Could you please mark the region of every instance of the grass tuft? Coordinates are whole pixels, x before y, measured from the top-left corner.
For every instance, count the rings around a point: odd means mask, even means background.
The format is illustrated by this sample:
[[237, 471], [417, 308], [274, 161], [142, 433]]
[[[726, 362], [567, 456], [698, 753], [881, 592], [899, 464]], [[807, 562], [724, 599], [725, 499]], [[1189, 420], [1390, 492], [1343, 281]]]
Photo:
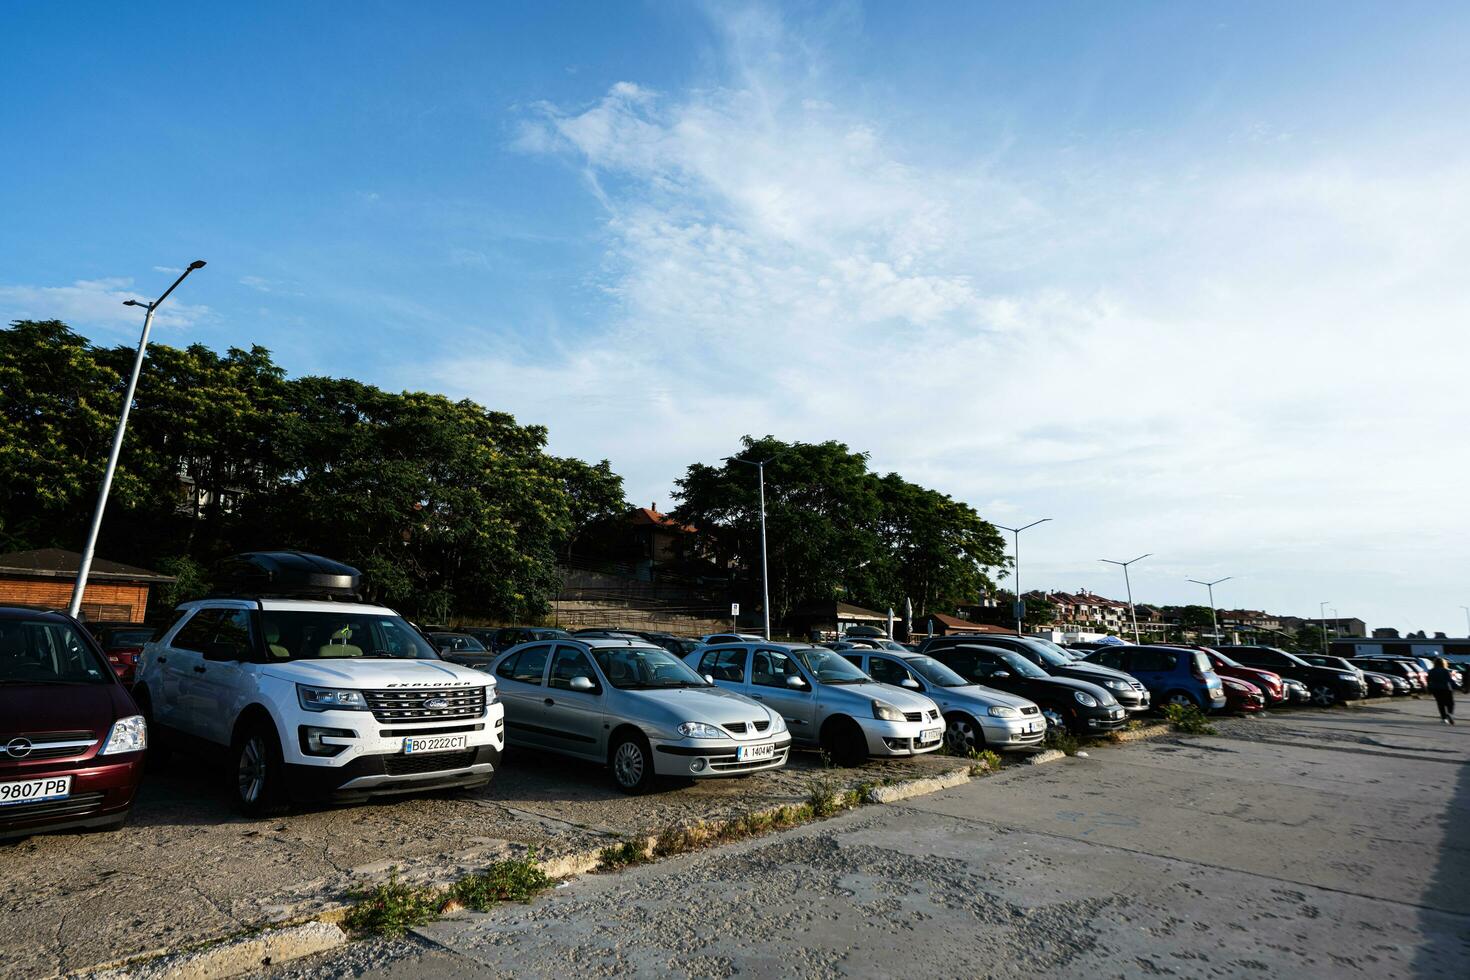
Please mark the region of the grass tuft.
[[829, 776], [818, 776], [808, 781], [808, 798], [807, 803], [813, 815], [825, 818], [838, 812], [842, 807], [842, 800], [839, 796], [837, 779]]
[[526, 902], [551, 886], [552, 881], [533, 859], [496, 861], [484, 871], [466, 876], [455, 883], [449, 890], [450, 898], [461, 905], [479, 911], [486, 911], [503, 902]]
[[390, 868], [388, 882], [371, 887], [354, 888], [350, 894], [353, 903], [342, 921], [348, 930], [358, 934], [387, 937], [401, 937], [408, 929], [431, 922], [439, 913], [442, 897], [436, 889], [404, 884], [398, 880], [398, 867]]
[[1078, 738], [1061, 728], [1053, 726], [1048, 728], [1043, 743], [1047, 748], [1060, 750], [1068, 756], [1075, 756], [1080, 747]]
[[611, 871], [646, 862], [651, 858], [647, 839], [638, 838], [602, 849], [599, 853], [598, 870]]
[[1205, 715], [1196, 705], [1164, 705], [1164, 714], [1174, 730], [1182, 733], [1200, 735], [1216, 734], [1216, 728], [1210, 724]]

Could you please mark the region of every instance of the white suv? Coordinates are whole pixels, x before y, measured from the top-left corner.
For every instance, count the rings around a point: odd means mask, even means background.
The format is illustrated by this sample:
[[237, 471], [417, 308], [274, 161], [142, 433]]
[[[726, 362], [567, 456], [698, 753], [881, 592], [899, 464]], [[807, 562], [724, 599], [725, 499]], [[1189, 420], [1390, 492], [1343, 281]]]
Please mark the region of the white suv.
[[[294, 801], [361, 799], [376, 795], [488, 784], [503, 751], [504, 715], [491, 675], [441, 660], [431, 644], [412, 626], [389, 608], [354, 602], [261, 597], [209, 599], [182, 604], [179, 617], [160, 639], [145, 646], [132, 693], [156, 734], [155, 746], [189, 743], [227, 752], [237, 806], [250, 815], [278, 812]], [[149, 746], [156, 761], [160, 748]]]

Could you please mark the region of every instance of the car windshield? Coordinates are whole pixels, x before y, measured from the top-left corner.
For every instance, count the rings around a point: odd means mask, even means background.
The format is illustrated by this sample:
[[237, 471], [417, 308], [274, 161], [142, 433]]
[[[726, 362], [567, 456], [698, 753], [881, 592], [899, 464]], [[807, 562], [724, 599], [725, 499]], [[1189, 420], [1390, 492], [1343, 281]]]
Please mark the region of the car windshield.
[[602, 672], [613, 687], [626, 690], [642, 690], [709, 686], [707, 682], [684, 663], [662, 647], [595, 647], [592, 654]]
[[132, 647], [140, 647], [151, 640], [153, 636], [153, 631], [149, 629], [140, 629], [136, 630], [117, 630], [106, 633], [104, 639], [104, 645], [109, 648]]
[[485, 652], [485, 648], [478, 639], [468, 635], [460, 634], [434, 634], [433, 638], [437, 641], [441, 649], [468, 652]]
[[261, 614], [261, 624], [267, 653], [271, 661], [285, 661], [327, 659], [440, 659], [434, 648], [402, 618], [394, 615], [341, 611], [264, 610]]
[[856, 684], [870, 682], [871, 678], [839, 653], [823, 648], [814, 647], [792, 651], [793, 656], [800, 661], [819, 683], [829, 685]]
[[109, 683], [112, 679], [112, 671], [95, 653], [77, 628], [68, 623], [33, 620], [0, 620], [0, 685], [13, 684], [65, 685]]
[[1042, 669], [1023, 656], [1009, 651], [996, 650], [995, 652], [1015, 674], [1030, 678], [1045, 678], [1050, 676]]
[[1216, 650], [1212, 656], [1214, 661], [1223, 666], [1230, 668], [1240, 668], [1242, 665]]
[[1046, 660], [1049, 664], [1061, 666], [1079, 659], [1073, 653], [1050, 640], [1040, 637], [1030, 637], [1032, 643], [1055, 656], [1062, 659], [1054, 664], [1052, 660]]
[[1072, 664], [1072, 659], [1060, 652], [1050, 649], [1039, 643], [1031, 647], [1046, 666], [1055, 667], [1064, 667]]
[[972, 683], [942, 663], [926, 656], [911, 656], [904, 659], [904, 663], [929, 682], [939, 687], [948, 688], [967, 686]]

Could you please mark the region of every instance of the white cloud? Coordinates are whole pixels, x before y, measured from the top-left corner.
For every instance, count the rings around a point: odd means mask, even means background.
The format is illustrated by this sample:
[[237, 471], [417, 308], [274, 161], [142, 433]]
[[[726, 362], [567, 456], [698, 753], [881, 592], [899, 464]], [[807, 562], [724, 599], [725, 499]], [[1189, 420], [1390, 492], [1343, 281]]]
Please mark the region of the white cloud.
[[[690, 459], [720, 456], [744, 433], [846, 441], [888, 466], [976, 502], [1001, 501], [1018, 513], [1045, 510], [1058, 521], [1028, 545], [1058, 587], [1114, 588], [1092, 553], [1159, 551], [1203, 574], [1213, 562], [1263, 590], [1253, 603], [1288, 610], [1312, 589], [1302, 570], [1366, 575], [1383, 564], [1385, 543], [1414, 534], [1414, 552], [1389, 552], [1447, 580], [1470, 536], [1459, 488], [1470, 480], [1457, 380], [1470, 362], [1464, 270], [1470, 262], [1470, 173], [1464, 153], [1411, 167], [1379, 167], [1371, 147], [1290, 157], [1205, 156], [1180, 164], [1100, 153], [1085, 169], [1060, 157], [1052, 169], [1013, 165], [977, 146], [972, 162], [936, 164], [902, 137], [902, 120], [869, 118], [811, 79], [804, 48], [767, 16], [732, 27], [727, 83], [666, 94], [627, 80], [580, 109], [540, 105], [517, 139], [522, 150], [572, 159], [607, 210], [601, 287], [614, 305], [605, 329], [576, 341], [487, 350], [434, 368], [447, 385], [551, 426], [558, 450], [613, 458], [635, 499], [668, 499], [667, 484]], [[1362, 589], [1338, 606], [1384, 620], [1393, 601]], [[1160, 561], [1153, 586], [1161, 599], [1184, 598], [1179, 569]]]
[[[45, 286], [0, 284], [0, 317], [7, 321], [19, 319], [59, 319], [80, 330], [93, 327], [114, 331], [122, 329], [135, 330], [141, 326], [145, 311], [122, 305], [128, 299], [151, 303], [151, 299], [133, 290], [133, 280], [124, 276], [90, 280], [78, 280], [66, 286]], [[172, 298], [155, 314], [154, 325], [161, 328], [187, 327], [211, 317], [213, 312], [205, 305], [176, 302]]]

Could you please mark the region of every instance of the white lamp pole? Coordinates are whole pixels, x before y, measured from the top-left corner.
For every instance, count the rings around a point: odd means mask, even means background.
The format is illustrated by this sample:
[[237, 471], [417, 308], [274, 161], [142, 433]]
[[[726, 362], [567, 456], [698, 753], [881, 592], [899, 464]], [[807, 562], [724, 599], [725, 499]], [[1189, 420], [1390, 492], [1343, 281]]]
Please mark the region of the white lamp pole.
[[1231, 576], [1228, 576], [1221, 579], [1211, 582], [1189, 579], [1189, 582], [1206, 586], [1208, 590], [1211, 614], [1212, 618], [1212, 630], [1216, 644], [1221, 640], [1213, 597], [1213, 585], [1230, 580]]
[[771, 638], [769, 596], [766, 521], [766, 513], [764, 491], [764, 466], [789, 450], [783, 451], [763, 460], [754, 461], [736, 457], [726, 457], [725, 460], [755, 466], [758, 471], [760, 511], [761, 543], [761, 564], [763, 595], [764, 636], [768, 642]]
[[1119, 565], [1123, 568], [1133, 633], [1136, 645], [1141, 645], [1134, 606], [1131, 594], [1131, 583], [1128, 570], [1130, 565], [1152, 555], [1148, 553], [1127, 561], [1121, 561], [1106, 559], [1099, 559], [1104, 562]]
[[206, 265], [203, 260], [195, 260], [158, 299], [151, 303], [141, 303], [135, 300], [126, 300], [123, 305], [144, 307], [146, 311], [144, 324], [137, 352], [123, 401], [120, 417], [115, 433], [85, 546], [82, 554], [77, 577], [68, 609], [69, 616], [78, 618], [110, 489], [118, 462], [130, 411], [146, 351], [154, 312], [191, 272]]
[[1051, 520], [1050, 518], [1043, 518], [1018, 528], [1014, 528], [992, 523], [998, 529], [1011, 532], [1014, 536], [1014, 546], [1015, 564], [1013, 580], [1015, 599], [1014, 611], [1016, 620], [1016, 630], [1018, 637], [1023, 634], [1022, 594], [1020, 585], [1019, 538], [1020, 532]]

